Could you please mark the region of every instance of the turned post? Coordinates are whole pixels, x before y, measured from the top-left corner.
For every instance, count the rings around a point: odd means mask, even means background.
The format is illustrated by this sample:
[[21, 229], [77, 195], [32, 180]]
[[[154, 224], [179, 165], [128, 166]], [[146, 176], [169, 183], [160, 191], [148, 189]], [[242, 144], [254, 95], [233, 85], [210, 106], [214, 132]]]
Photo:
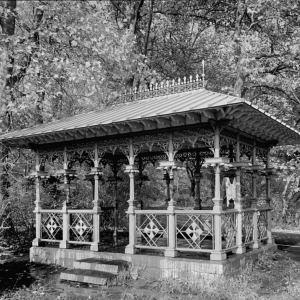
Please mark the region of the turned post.
[[215, 179], [214, 198], [211, 200], [215, 203], [213, 209], [217, 214], [214, 215], [214, 236], [215, 252], [210, 254], [210, 260], [225, 260], [227, 256], [225, 252], [222, 251], [222, 234], [221, 230], [222, 222], [221, 213], [223, 209], [222, 207], [223, 203], [223, 199], [221, 197], [220, 188], [221, 190], [220, 177], [220, 162], [218, 162], [220, 158], [220, 130], [217, 124], [215, 124], [214, 129], [215, 132], [214, 137], [214, 158], [216, 161], [215, 165], [214, 163]]
[[[237, 228], [236, 241], [237, 249], [234, 250], [235, 253], [241, 254], [246, 252], [246, 248], [243, 244], [242, 238], [243, 222], [242, 218], [243, 216], [243, 201], [241, 197], [241, 167], [237, 166], [236, 171], [236, 194], [235, 209], [237, 209], [237, 217], [236, 222]], [[240, 163], [240, 145], [239, 134], [237, 138], [236, 151], [236, 163]]]
[[125, 172], [129, 174], [130, 186], [130, 197], [128, 201], [129, 206], [127, 212], [127, 213], [129, 217], [129, 243], [126, 247], [125, 249], [125, 253], [130, 254], [135, 254], [136, 252], [136, 247], [135, 249], [136, 241], [136, 224], [135, 215], [136, 205], [134, 189], [135, 188], [134, 181], [134, 173], [139, 172], [134, 164], [134, 154], [133, 149], [132, 138], [130, 138], [129, 153], [129, 165], [126, 166], [126, 168]]
[[36, 173], [35, 177], [36, 197], [35, 204], [35, 208], [34, 212], [36, 216], [36, 236], [32, 243], [32, 246], [36, 246], [37, 248], [40, 244], [40, 241], [42, 237], [41, 232], [41, 224], [42, 222], [41, 209], [40, 188], [41, 179], [38, 173], [40, 171], [40, 167], [39, 154], [37, 150], [36, 153], [36, 169], [35, 173]]
[[97, 142], [95, 143], [94, 154], [94, 166], [91, 170], [91, 174], [95, 175], [94, 176], [94, 182], [93, 186], [94, 190], [93, 209], [93, 241], [90, 247], [90, 250], [95, 251], [99, 251], [100, 249], [100, 216], [102, 211], [101, 209], [99, 195], [99, 180], [102, 174], [102, 168], [99, 167], [99, 163], [98, 152]]
[[[253, 238], [254, 242], [253, 244], [253, 248], [258, 248], [260, 247], [260, 243], [258, 239], [258, 213], [259, 213], [257, 209], [258, 208], [257, 189], [257, 172], [258, 171], [254, 170], [252, 172], [252, 201], [251, 208], [255, 209], [254, 210], [253, 215]], [[255, 166], [256, 166], [256, 144], [254, 140], [254, 143], [252, 155], [252, 165]]]
[[170, 180], [169, 189], [170, 200], [168, 201], [168, 205], [167, 210], [169, 214], [168, 215], [168, 247], [165, 251], [165, 256], [170, 257], [175, 257], [179, 254], [178, 253], [175, 248], [176, 248], [176, 228], [175, 207], [176, 203], [174, 199], [174, 170], [176, 169], [176, 165], [174, 161], [174, 154], [173, 135], [171, 131], [169, 135], [168, 154], [168, 166], [167, 168]]
[[68, 208], [70, 204], [70, 187], [69, 183], [70, 183], [68, 172], [68, 167], [67, 150], [65, 145], [64, 150], [64, 165], [63, 163], [64, 169], [63, 177], [64, 183], [64, 189], [66, 193], [66, 199], [63, 203], [62, 211], [63, 215], [63, 238], [61, 242], [59, 247], [63, 249], [65, 249], [69, 248], [70, 230], [69, 231], [70, 216], [68, 210]]

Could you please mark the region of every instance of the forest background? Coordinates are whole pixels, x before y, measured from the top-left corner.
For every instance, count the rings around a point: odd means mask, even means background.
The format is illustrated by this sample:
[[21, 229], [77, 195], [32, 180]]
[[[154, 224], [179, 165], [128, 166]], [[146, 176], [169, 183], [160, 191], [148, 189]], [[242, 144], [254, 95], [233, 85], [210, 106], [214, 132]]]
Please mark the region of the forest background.
[[[202, 73], [202, 61], [205, 60], [205, 71], [206, 89], [213, 91], [244, 97], [296, 128], [300, 122], [300, 3], [296, 0], [143, 0], [77, 1], [37, 1], [1, 0], [0, 5], [0, 25], [2, 30], [0, 42], [0, 129], [2, 133], [9, 131], [35, 126], [95, 109], [103, 109], [118, 103], [120, 94], [127, 90]], [[33, 182], [26, 178], [33, 163], [30, 151], [9, 149], [2, 146], [1, 175], [2, 192], [0, 215], [2, 226], [11, 228], [0, 231], [8, 244], [11, 240], [21, 248], [34, 237], [35, 218], [34, 213], [35, 190]], [[280, 227], [300, 227], [300, 189], [299, 176], [300, 156], [299, 145], [272, 148], [272, 165], [281, 170], [272, 180], [273, 224]], [[162, 201], [164, 197], [164, 184], [160, 173], [149, 167], [146, 171], [151, 180], [139, 190], [139, 197], [152, 203]], [[181, 170], [175, 179], [176, 197], [182, 205], [193, 206], [193, 174]], [[82, 206], [92, 197], [91, 186], [79, 179], [73, 191], [73, 201]], [[211, 198], [210, 173], [208, 169], [201, 183], [201, 197], [204, 202]], [[60, 198], [64, 193], [58, 187], [50, 184], [50, 188], [44, 187], [42, 200], [48, 203], [53, 196]], [[120, 173], [124, 180], [119, 186], [118, 198], [126, 203], [128, 192], [127, 176]], [[101, 187], [101, 193], [108, 204], [113, 194], [111, 185], [107, 184]], [[251, 195], [248, 174], [243, 174], [243, 196]], [[261, 177], [258, 190], [260, 198], [264, 196], [265, 183]]]

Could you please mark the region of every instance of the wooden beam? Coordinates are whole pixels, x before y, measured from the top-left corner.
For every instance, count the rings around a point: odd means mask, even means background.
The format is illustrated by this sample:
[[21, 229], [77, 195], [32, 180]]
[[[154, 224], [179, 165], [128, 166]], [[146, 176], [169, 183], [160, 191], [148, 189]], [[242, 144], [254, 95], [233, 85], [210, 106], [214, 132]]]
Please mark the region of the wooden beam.
[[167, 118], [163, 117], [155, 117], [156, 120], [158, 124], [169, 126], [171, 126], [171, 120]]
[[108, 134], [107, 130], [104, 129], [106, 128], [101, 127], [97, 127], [95, 128], [96, 130], [96, 135], [97, 137], [102, 136], [106, 136]]
[[145, 119], [147, 120], [141, 120], [141, 123], [146, 127], [153, 128], [157, 128], [157, 122], [153, 120]]
[[216, 120], [216, 114], [213, 112], [209, 110], [204, 110], [202, 111], [205, 116], [209, 119], [213, 119]]
[[114, 124], [115, 127], [120, 131], [127, 132], [131, 132], [131, 127], [127, 124]]
[[188, 118], [193, 120], [197, 122], [201, 122], [201, 114], [200, 114], [193, 112], [189, 112], [186, 114]]
[[173, 122], [178, 124], [182, 124], [185, 125], [186, 123], [186, 117], [184, 116], [185, 117], [178, 115], [171, 115], [170, 117]]
[[119, 132], [116, 127], [110, 125], [110, 126], [107, 125], [106, 127], [108, 134], [119, 134]]
[[142, 123], [134, 122], [129, 122], [128, 125], [129, 125], [131, 129], [138, 130], [142, 130], [140, 131], [144, 130], [144, 125]]

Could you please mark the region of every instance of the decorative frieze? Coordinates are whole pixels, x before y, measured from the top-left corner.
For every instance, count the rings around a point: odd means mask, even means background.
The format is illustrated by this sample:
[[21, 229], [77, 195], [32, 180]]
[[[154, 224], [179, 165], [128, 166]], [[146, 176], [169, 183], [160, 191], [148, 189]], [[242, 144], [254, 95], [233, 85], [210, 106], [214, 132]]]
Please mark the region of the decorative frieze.
[[144, 169], [150, 163], [154, 166], [159, 161], [164, 161], [168, 159], [168, 156], [164, 153], [162, 153], [162, 154], [142, 156], [140, 156], [137, 163], [139, 164], [139, 168]]
[[52, 164], [53, 164], [53, 161], [57, 161], [59, 164], [63, 164], [64, 162], [64, 146], [62, 145], [59, 146], [46, 148], [41, 148], [38, 150], [39, 156], [40, 165], [45, 165], [45, 163]]
[[176, 142], [187, 143], [191, 144], [192, 147], [194, 147], [196, 143], [200, 141], [204, 143], [206, 147], [212, 147], [214, 142], [214, 135], [213, 131], [207, 128], [194, 128], [192, 129], [186, 129], [175, 131], [173, 133], [173, 140]]

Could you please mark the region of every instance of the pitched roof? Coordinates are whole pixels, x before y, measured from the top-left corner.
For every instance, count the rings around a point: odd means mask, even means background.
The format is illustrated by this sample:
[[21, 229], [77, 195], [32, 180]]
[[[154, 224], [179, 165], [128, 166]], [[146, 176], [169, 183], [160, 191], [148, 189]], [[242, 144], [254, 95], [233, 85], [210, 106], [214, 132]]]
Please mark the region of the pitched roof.
[[116, 105], [104, 110], [97, 110], [52, 122], [47, 124], [21, 130], [9, 132], [0, 136], [0, 141], [13, 146], [25, 147], [30, 143], [43, 144], [63, 141], [101, 136], [109, 136], [131, 132], [137, 132], [156, 129], [204, 123], [210, 119], [221, 120], [228, 119], [230, 127], [247, 133], [257, 138], [267, 141], [278, 140], [280, 145], [300, 143], [300, 132], [272, 116], [255, 105], [241, 98], [214, 92], [203, 89], [198, 89], [174, 94], [164, 95], [146, 99]]

